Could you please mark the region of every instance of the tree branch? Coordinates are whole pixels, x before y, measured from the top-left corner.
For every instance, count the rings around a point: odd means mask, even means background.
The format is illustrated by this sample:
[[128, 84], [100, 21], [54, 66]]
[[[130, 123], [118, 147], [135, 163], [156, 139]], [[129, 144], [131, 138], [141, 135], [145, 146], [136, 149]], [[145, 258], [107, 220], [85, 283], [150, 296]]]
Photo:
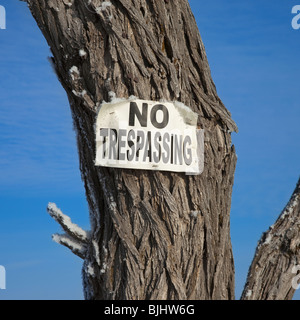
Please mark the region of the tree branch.
[[51, 217], [55, 219], [61, 226], [66, 233], [61, 235], [59, 234], [55, 234], [51, 237], [54, 241], [65, 246], [71, 250], [75, 254], [83, 259], [84, 259], [87, 248], [87, 246], [89, 239], [89, 233], [78, 226], [71, 221], [70, 217], [62, 213], [62, 211], [53, 203], [49, 203], [47, 209], [47, 210]]
[[87, 249], [86, 245], [73, 239], [73, 238], [66, 234], [53, 234], [52, 237], [53, 241], [64, 246], [68, 248], [76, 255], [83, 259], [85, 258], [86, 251]]
[[296, 288], [292, 284], [295, 277], [295, 266], [300, 265], [300, 252], [299, 248], [300, 244], [300, 178], [293, 194], [287, 205], [278, 218], [274, 225], [270, 227], [268, 231], [263, 234], [258, 244], [254, 258], [250, 267], [246, 284], [240, 300], [288, 300], [292, 299]]
[[47, 209], [47, 210], [51, 217], [55, 219], [62, 227], [65, 232], [72, 238], [82, 243], [87, 243], [88, 241], [88, 232], [85, 231], [77, 225], [73, 223], [72, 223], [71, 219], [67, 215], [63, 214], [61, 210], [57, 207], [55, 203], [49, 203]]

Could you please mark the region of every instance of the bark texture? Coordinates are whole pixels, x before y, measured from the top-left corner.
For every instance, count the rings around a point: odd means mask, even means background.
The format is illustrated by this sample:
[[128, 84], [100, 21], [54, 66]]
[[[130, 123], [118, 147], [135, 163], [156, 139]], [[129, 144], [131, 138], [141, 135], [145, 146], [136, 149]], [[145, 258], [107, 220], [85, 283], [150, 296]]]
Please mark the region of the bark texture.
[[[69, 97], [77, 137], [81, 171], [90, 211], [91, 229], [84, 256], [83, 279], [86, 299], [234, 299], [234, 269], [231, 244], [229, 219], [231, 195], [236, 158], [235, 151], [231, 144], [230, 132], [237, 129], [228, 112], [218, 97], [211, 75], [204, 48], [192, 13], [186, 0], [161, 1], [151, 0], [115, 0], [110, 2], [69, 0], [37, 0], [28, 2], [30, 10], [47, 40], [53, 54], [52, 61], [58, 76]], [[102, 100], [109, 101], [114, 95], [123, 98], [133, 95], [141, 99], [154, 100], [180, 101], [199, 114], [198, 126], [205, 129], [205, 169], [201, 176], [188, 176], [181, 174], [135, 170], [99, 168], [94, 166], [95, 150], [95, 138], [94, 125], [96, 112]], [[60, 241], [65, 245], [72, 247], [68, 241]]]
[[249, 271], [247, 281], [241, 299], [244, 300], [291, 300], [297, 287], [297, 281], [300, 277], [296, 275], [300, 268], [300, 254], [299, 250], [300, 246], [300, 179], [290, 200], [285, 208], [280, 215], [275, 224], [270, 227], [268, 231], [263, 234], [258, 244], [254, 258]]
[[[88, 241], [81, 247], [80, 240], [70, 241], [70, 237], [56, 237], [56, 241], [67, 246], [81, 257], [84, 248], [83, 280], [86, 299], [234, 299], [234, 268], [230, 235], [230, 205], [236, 158], [230, 132], [238, 129], [218, 96], [211, 75], [205, 52], [194, 17], [186, 0], [161, 1], [151, 0], [114, 0], [110, 2], [69, 0], [36, 0], [27, 2], [53, 53], [52, 63], [60, 80], [68, 95], [77, 136], [80, 166], [90, 212], [91, 228]], [[101, 102], [108, 101], [113, 97], [127, 98], [132, 95], [141, 99], [154, 100], [180, 101], [199, 114], [198, 127], [205, 129], [205, 168], [201, 176], [188, 176], [181, 174], [135, 170], [100, 168], [94, 166], [95, 150], [95, 138], [94, 125], [96, 113]]]
[[[231, 143], [231, 132], [238, 129], [217, 94], [211, 75], [204, 47], [187, 0], [114, 0], [110, 1], [90, 0], [27, 0], [29, 7], [51, 49], [53, 56], [50, 60], [69, 98], [77, 138], [80, 166], [90, 212], [91, 230], [87, 232], [78, 227], [53, 204], [49, 204], [48, 212], [64, 228], [65, 234], [52, 236], [54, 240], [67, 247], [84, 260], [82, 273], [85, 299], [234, 299], [234, 268], [230, 235], [230, 205], [236, 158], [235, 150]], [[132, 95], [147, 100], [180, 101], [198, 113], [198, 127], [205, 130], [205, 161], [204, 172], [199, 176], [188, 176], [184, 174], [149, 171], [103, 168], [94, 166], [95, 150], [94, 124], [100, 104], [115, 97], [126, 98]], [[262, 237], [258, 245], [241, 299], [291, 299], [299, 278], [296, 273], [299, 269], [299, 243], [300, 181], [289, 203], [274, 225]]]

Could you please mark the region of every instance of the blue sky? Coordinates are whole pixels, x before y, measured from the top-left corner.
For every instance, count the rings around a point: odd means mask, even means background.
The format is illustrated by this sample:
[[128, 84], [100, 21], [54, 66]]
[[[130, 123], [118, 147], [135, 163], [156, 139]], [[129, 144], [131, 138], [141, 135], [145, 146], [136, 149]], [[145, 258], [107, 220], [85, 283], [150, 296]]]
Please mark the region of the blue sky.
[[[82, 299], [81, 260], [51, 240], [51, 234], [60, 232], [59, 226], [46, 214], [47, 202], [54, 202], [79, 225], [85, 229], [89, 228], [88, 212], [81, 180], [74, 132], [66, 95], [47, 61], [50, 52], [46, 42], [38, 29], [25, 4], [16, 0], [0, 0], [0, 4], [6, 7], [7, 30], [0, 30], [0, 265], [5, 266], [7, 274], [7, 290], [0, 290], [0, 299]], [[236, 268], [236, 298], [240, 296], [256, 245], [261, 235], [275, 220], [289, 199], [300, 174], [299, 85], [300, 63], [299, 59], [300, 45], [300, 30], [292, 30], [292, 7], [300, 3], [295, 0], [252, 0], [215, 0], [209, 1], [189, 0], [205, 46], [213, 77], [220, 97], [231, 113], [239, 128], [239, 134], [233, 134], [233, 141], [236, 147], [238, 158], [232, 202], [231, 223], [231, 232]], [[293, 298], [300, 299], [300, 289]]]

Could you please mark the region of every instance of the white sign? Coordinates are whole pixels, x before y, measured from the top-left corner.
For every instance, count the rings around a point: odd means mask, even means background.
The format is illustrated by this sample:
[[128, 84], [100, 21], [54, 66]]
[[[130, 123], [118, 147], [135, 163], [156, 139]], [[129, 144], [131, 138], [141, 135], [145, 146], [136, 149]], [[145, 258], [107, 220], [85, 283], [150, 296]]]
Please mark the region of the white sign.
[[101, 105], [97, 118], [96, 125], [96, 158], [95, 165], [100, 166], [119, 168], [138, 169], [183, 172], [190, 174], [202, 174], [204, 163], [204, 130], [197, 130], [197, 114], [187, 107], [180, 103], [159, 102], [139, 100], [122, 100], [118, 102], [106, 103]]

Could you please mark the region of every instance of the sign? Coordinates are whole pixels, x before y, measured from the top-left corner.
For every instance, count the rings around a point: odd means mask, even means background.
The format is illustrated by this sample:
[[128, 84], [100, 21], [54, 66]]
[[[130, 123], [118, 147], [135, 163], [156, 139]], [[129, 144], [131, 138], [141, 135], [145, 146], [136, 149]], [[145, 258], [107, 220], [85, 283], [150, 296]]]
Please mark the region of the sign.
[[185, 172], [188, 174], [202, 174], [204, 163], [204, 130], [197, 130], [197, 119], [198, 115], [189, 108], [178, 102], [160, 102], [137, 100], [131, 100], [118, 100], [115, 102], [102, 104], [99, 111], [96, 122], [96, 158], [95, 165], [107, 167], [135, 169], [154, 170], [180, 172]]

